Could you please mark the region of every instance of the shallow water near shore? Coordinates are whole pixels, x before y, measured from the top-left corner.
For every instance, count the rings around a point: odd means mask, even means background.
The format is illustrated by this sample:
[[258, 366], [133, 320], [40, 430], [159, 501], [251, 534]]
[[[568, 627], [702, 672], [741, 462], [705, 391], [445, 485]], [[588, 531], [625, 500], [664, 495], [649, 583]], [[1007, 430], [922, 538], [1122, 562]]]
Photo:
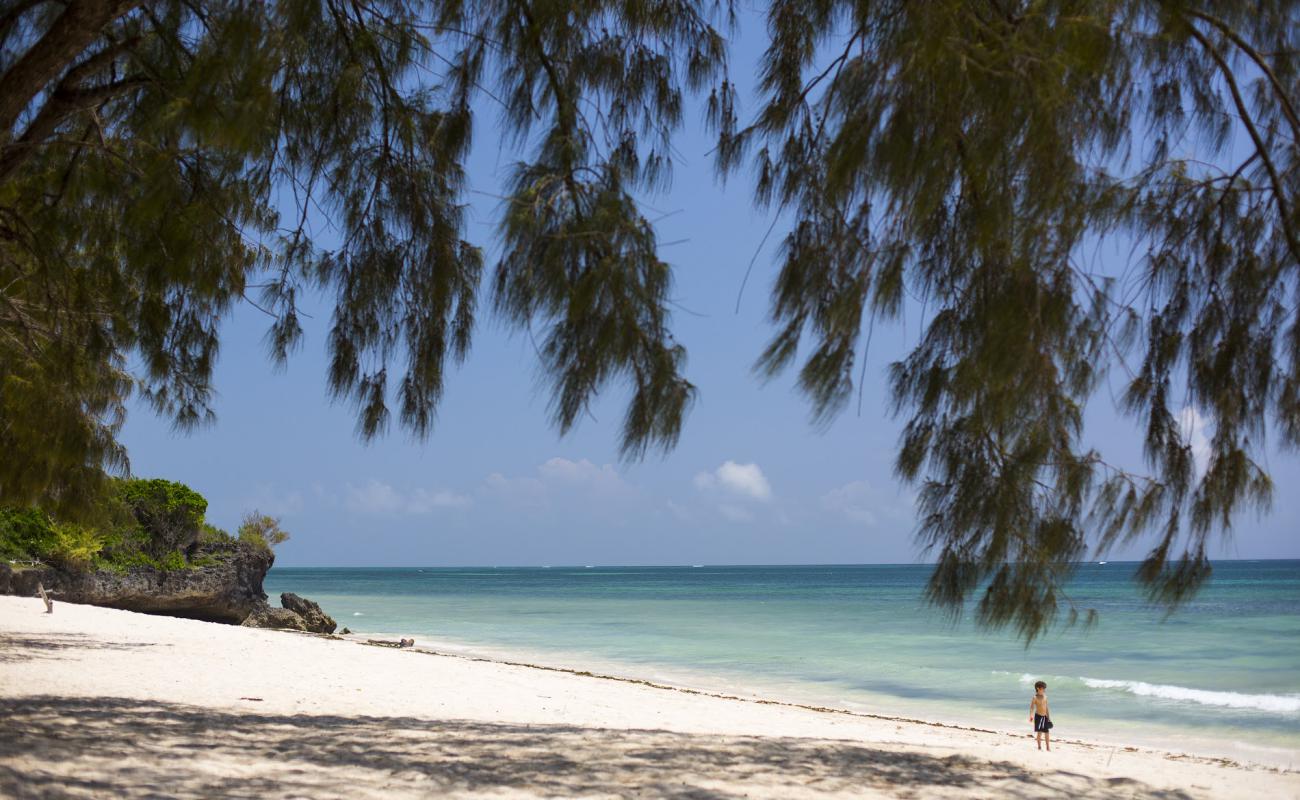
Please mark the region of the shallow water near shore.
[[1050, 632], [1027, 650], [1013, 635], [977, 632], [968, 618], [952, 623], [922, 603], [921, 592], [930, 568], [919, 565], [474, 568], [275, 568], [264, 583], [272, 598], [287, 590], [309, 597], [353, 631], [410, 636], [430, 646], [854, 710], [1025, 731], [1033, 680], [1047, 680], [1056, 736], [1218, 754], [1287, 766], [1300, 764], [1300, 561], [1216, 561], [1210, 585], [1170, 619], [1145, 603], [1131, 580], [1136, 564], [1082, 564], [1068, 592], [1078, 605], [1101, 613], [1098, 626]]

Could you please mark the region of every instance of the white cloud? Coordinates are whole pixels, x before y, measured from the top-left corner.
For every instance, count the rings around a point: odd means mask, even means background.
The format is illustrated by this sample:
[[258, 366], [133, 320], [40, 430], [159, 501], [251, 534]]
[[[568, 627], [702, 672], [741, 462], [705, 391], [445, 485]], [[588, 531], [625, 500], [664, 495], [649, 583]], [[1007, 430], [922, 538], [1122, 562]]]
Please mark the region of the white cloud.
[[410, 513], [428, 513], [437, 508], [462, 508], [471, 504], [472, 500], [469, 496], [445, 489], [432, 491], [418, 489], [410, 494], [407, 506]]
[[345, 489], [344, 507], [350, 511], [369, 514], [427, 514], [438, 508], [448, 508], [465, 507], [472, 502], [470, 497], [447, 489], [432, 490], [418, 489], [405, 493], [381, 481], [372, 479], [359, 487], [347, 483]]
[[720, 491], [748, 499], [766, 502], [772, 498], [772, 490], [769, 482], [758, 465], [753, 463], [740, 464], [729, 460], [712, 472], [699, 472], [694, 479], [694, 484], [700, 491]]
[[538, 467], [538, 474], [543, 481], [588, 489], [604, 495], [615, 495], [627, 493], [631, 489], [611, 464], [598, 466], [586, 459], [575, 461], [557, 457], [549, 460]]
[[485, 490], [492, 494], [504, 496], [511, 499], [538, 502], [545, 501], [545, 487], [541, 480], [534, 477], [528, 477], [510, 478], [499, 472], [493, 472], [484, 480]]
[[1191, 448], [1197, 477], [1203, 476], [1207, 469], [1211, 451], [1211, 444], [1209, 436], [1206, 431], [1209, 426], [1208, 420], [1194, 408], [1189, 406], [1184, 408], [1180, 413], [1178, 418], [1183, 438]]
[[893, 524], [908, 524], [914, 520], [913, 500], [906, 498], [891, 497], [880, 491], [865, 480], [851, 482], [826, 493], [820, 498], [823, 509], [840, 514], [857, 523], [870, 527], [876, 527], [883, 519]]
[[365, 513], [394, 513], [400, 510], [403, 504], [400, 494], [391, 486], [371, 478], [364, 486], [356, 487], [349, 483], [345, 488], [344, 506], [350, 511]]
[[490, 474], [484, 481], [484, 491], [507, 500], [525, 505], [542, 506], [549, 504], [553, 497], [564, 495], [577, 495], [583, 498], [623, 499], [636, 496], [637, 490], [625, 481], [613, 466], [609, 464], [599, 466], [586, 459], [574, 461], [556, 456], [539, 465], [534, 475], [510, 477], [498, 472]]
[[697, 489], [718, 499], [717, 511], [727, 520], [738, 523], [751, 522], [756, 518], [753, 512], [745, 503], [759, 502], [766, 503], [772, 499], [773, 493], [769, 482], [759, 466], [753, 463], [742, 464], [727, 460], [715, 470], [698, 472], [693, 481]]
[[304, 508], [304, 499], [300, 491], [292, 490], [285, 492], [276, 490], [273, 486], [263, 484], [258, 486], [252, 496], [240, 500], [241, 512], [252, 510], [278, 517], [299, 514]]

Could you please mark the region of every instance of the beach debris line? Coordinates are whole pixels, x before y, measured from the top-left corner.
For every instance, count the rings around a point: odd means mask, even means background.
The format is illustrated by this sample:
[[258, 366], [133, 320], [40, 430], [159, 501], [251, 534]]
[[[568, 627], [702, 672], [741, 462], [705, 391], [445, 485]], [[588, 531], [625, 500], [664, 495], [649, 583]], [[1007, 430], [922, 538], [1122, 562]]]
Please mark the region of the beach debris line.
[[398, 641], [370, 639], [364, 643], [373, 646], [396, 648], [401, 649], [410, 648], [414, 646], [415, 642], [413, 638], [403, 638]]

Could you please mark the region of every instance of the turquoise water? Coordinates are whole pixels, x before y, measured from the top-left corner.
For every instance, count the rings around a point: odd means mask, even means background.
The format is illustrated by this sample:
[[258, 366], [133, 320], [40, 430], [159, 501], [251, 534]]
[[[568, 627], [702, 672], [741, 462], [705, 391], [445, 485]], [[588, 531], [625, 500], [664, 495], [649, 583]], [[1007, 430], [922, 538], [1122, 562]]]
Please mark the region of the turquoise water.
[[1082, 565], [1068, 592], [1078, 604], [1100, 611], [1100, 625], [1052, 632], [1027, 650], [1010, 634], [978, 633], [967, 619], [952, 623], [921, 603], [926, 566], [620, 567], [359, 569], [273, 569], [265, 581], [268, 594], [292, 591], [313, 599], [353, 631], [413, 636], [423, 644], [812, 703], [1015, 730], [1026, 728], [1032, 680], [1046, 680], [1058, 736], [1218, 753], [1282, 764], [1300, 761], [1300, 561], [1216, 562], [1211, 584], [1169, 620], [1144, 602], [1131, 581], [1135, 564]]

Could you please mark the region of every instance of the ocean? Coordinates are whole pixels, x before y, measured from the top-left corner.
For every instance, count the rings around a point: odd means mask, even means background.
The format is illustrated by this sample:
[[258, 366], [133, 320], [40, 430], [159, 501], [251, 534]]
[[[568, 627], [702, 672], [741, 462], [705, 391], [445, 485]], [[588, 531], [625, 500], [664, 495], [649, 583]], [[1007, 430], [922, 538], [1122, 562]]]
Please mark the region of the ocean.
[[270, 596], [287, 590], [308, 597], [354, 632], [411, 637], [430, 648], [635, 677], [678, 685], [884, 714], [1027, 732], [1032, 681], [1046, 680], [1057, 737], [1224, 755], [1286, 766], [1300, 765], [1300, 561], [1216, 561], [1210, 584], [1172, 617], [1146, 603], [1132, 581], [1136, 563], [1082, 564], [1068, 591], [1076, 604], [1100, 612], [1098, 626], [1055, 629], [1027, 648], [1011, 634], [976, 631], [969, 616], [954, 621], [925, 606], [921, 593], [930, 568], [921, 565], [454, 568], [274, 568], [264, 583]]

